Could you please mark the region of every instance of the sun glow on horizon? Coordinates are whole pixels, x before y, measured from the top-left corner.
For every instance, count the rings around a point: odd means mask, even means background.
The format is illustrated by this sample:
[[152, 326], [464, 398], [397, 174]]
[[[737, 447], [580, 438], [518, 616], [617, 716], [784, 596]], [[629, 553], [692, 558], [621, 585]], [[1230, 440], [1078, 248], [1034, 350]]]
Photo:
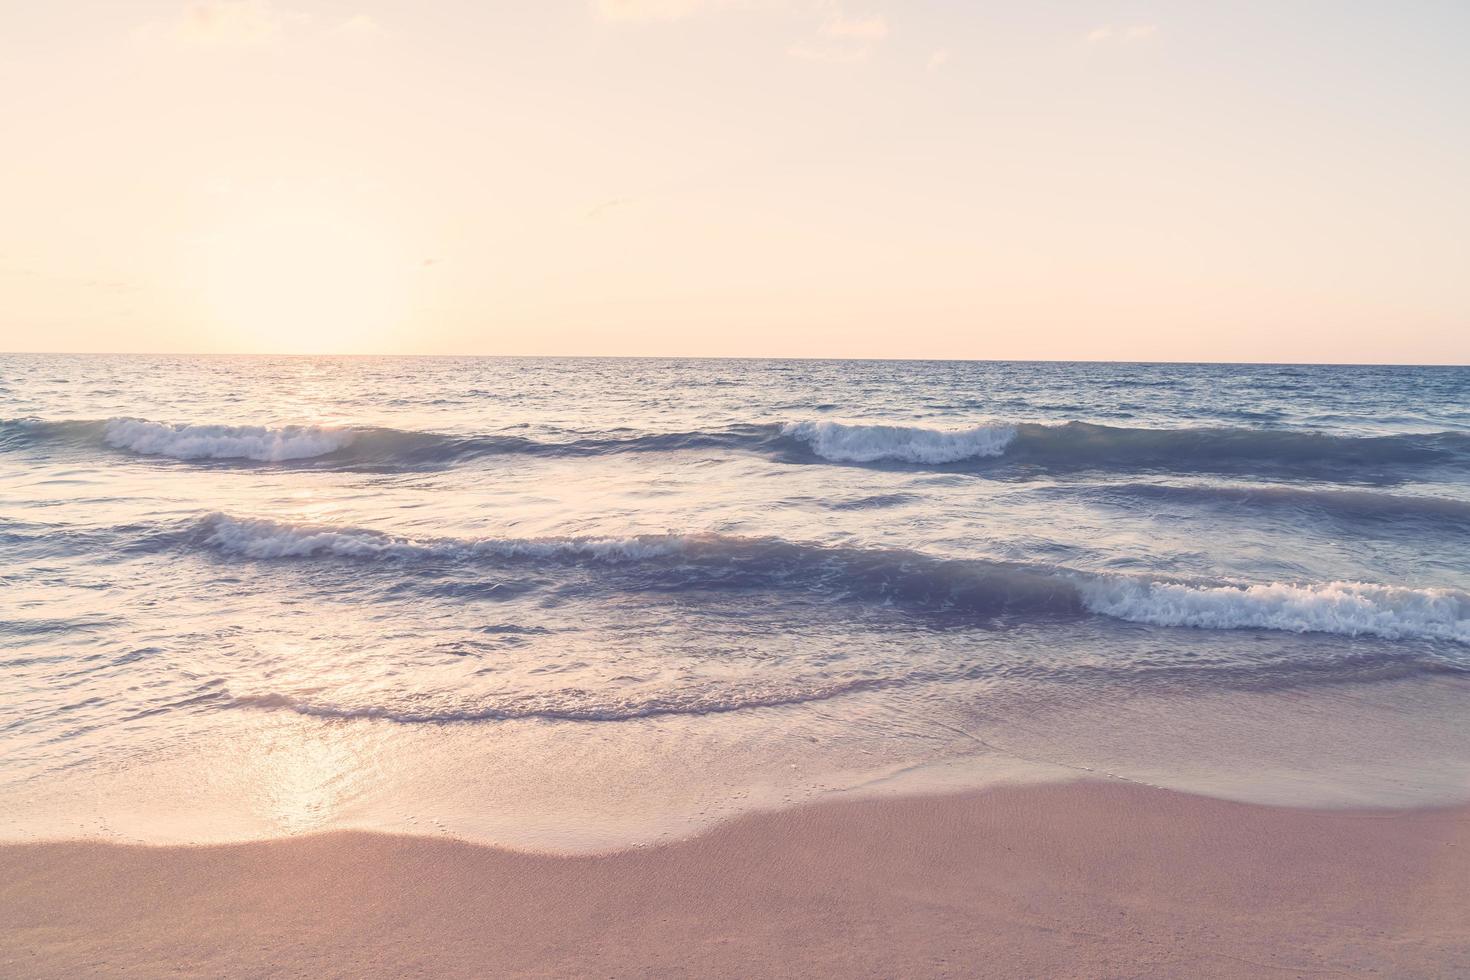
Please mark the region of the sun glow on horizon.
[[1102, 11], [1083, 5], [733, 0], [576, 0], [539, 4], [389, 4], [379, 0], [69, 0], [5, 5], [0, 16], [0, 122], [8, 139], [0, 168], [0, 350], [274, 354], [603, 355], [1428, 363], [1470, 363], [1470, 181], [1470, 117], [1455, 96], [1470, 89], [1470, 64], [1457, 41], [1470, 32], [1470, 5], [1321, 5], [1291, 16], [1269, 0]]

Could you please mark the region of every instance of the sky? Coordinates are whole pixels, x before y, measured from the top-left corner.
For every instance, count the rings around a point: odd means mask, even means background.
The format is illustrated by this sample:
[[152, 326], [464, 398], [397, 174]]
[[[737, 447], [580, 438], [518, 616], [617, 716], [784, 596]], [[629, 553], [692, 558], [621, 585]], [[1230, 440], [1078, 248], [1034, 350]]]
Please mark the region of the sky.
[[929, 0], [194, 0], [0, 0], [0, 351], [671, 355], [1470, 363], [1470, 4], [1455, 2], [968, 2]]

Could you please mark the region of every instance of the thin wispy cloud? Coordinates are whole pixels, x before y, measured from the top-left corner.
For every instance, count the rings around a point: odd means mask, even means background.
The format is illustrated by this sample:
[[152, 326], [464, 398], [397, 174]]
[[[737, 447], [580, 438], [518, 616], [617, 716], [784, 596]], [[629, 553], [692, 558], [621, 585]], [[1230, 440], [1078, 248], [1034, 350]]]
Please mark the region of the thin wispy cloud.
[[864, 61], [890, 35], [887, 21], [882, 15], [869, 13], [859, 14], [850, 13], [834, 3], [824, 3], [820, 5], [826, 14], [817, 31], [818, 39], [795, 43], [788, 48], [788, 55], [799, 60], [836, 64], [849, 64]]
[[863, 61], [869, 56], [870, 50], [867, 46], [849, 46], [806, 44], [792, 44], [787, 50], [788, 55], [799, 60], [831, 64], [849, 64]]
[[277, 7], [268, 0], [199, 0], [184, 6], [173, 19], [146, 26], [143, 31], [146, 37], [168, 40], [182, 45], [216, 47], [242, 47], [268, 45], [278, 42], [287, 30], [308, 20], [308, 15], [294, 10]]
[[1158, 26], [1153, 24], [1104, 25], [1094, 29], [1086, 35], [1085, 40], [1088, 44], [1094, 45], [1111, 43], [1116, 44], [1127, 44], [1150, 40], [1158, 36]]
[[369, 15], [359, 14], [346, 19], [333, 29], [333, 33], [339, 36], [359, 40], [373, 40], [386, 37], [389, 33], [376, 19]]
[[826, 21], [820, 29], [822, 34], [829, 37], [876, 41], [886, 38], [889, 32], [886, 20], [881, 16], [876, 15], [856, 16], [847, 16], [839, 13]]

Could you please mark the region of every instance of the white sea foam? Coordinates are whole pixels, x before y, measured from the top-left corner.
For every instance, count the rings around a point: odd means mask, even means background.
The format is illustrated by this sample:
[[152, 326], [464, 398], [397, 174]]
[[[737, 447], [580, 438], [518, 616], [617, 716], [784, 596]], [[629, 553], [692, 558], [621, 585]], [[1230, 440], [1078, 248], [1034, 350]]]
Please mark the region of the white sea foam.
[[408, 698], [397, 704], [347, 704], [307, 699], [280, 693], [250, 694], [230, 698], [228, 704], [235, 708], [286, 710], [309, 716], [352, 719], [378, 719], [404, 723], [448, 723], [537, 718], [553, 720], [592, 721], [619, 721], [668, 715], [711, 715], [751, 709], [778, 707], [829, 700], [835, 697], [894, 686], [896, 680], [884, 678], [862, 678], [823, 685], [779, 684], [673, 692], [645, 698], [618, 698], [616, 692], [559, 691], [540, 697], [507, 699], [500, 703], [428, 705]]
[[147, 455], [158, 455], [181, 459], [249, 459], [264, 462], [275, 462], [316, 457], [343, 449], [355, 439], [353, 430], [319, 426], [288, 426], [284, 427], [171, 424], [135, 419], [111, 419], [104, 425], [104, 440], [111, 446]]
[[1413, 589], [1349, 582], [1298, 585], [1285, 583], [1203, 586], [1120, 577], [1095, 578], [1078, 582], [1085, 607], [1093, 612], [1137, 623], [1216, 629], [1263, 629], [1301, 633], [1312, 632], [1397, 639], [1434, 639], [1470, 643], [1470, 595], [1449, 589]]
[[338, 529], [293, 524], [266, 519], [244, 519], [214, 514], [205, 521], [208, 531], [203, 543], [228, 553], [256, 559], [325, 556], [360, 558], [455, 558], [482, 555], [510, 558], [522, 557], [533, 558], [579, 557], [606, 560], [638, 560], [675, 553], [684, 546], [685, 538], [669, 535], [605, 537], [440, 539], [417, 540], [359, 528]]
[[1017, 435], [1014, 426], [1000, 424], [984, 425], [962, 430], [946, 430], [907, 426], [850, 424], [827, 421], [805, 421], [784, 425], [781, 434], [806, 442], [816, 454], [830, 461], [863, 463], [889, 461], [929, 464], [953, 463], [965, 459], [1000, 456]]

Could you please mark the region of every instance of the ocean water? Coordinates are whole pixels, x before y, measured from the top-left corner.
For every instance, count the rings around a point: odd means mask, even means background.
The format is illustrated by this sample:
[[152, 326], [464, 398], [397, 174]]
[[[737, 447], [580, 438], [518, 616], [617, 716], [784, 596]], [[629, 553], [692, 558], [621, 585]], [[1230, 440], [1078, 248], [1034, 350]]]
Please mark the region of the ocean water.
[[1401, 805], [1470, 797], [1470, 368], [1026, 363], [454, 358], [276, 358], [2, 355], [0, 379], [0, 835], [215, 840], [357, 825], [554, 847], [605, 846], [684, 832], [734, 812], [830, 795], [1092, 775], [1279, 803]]

